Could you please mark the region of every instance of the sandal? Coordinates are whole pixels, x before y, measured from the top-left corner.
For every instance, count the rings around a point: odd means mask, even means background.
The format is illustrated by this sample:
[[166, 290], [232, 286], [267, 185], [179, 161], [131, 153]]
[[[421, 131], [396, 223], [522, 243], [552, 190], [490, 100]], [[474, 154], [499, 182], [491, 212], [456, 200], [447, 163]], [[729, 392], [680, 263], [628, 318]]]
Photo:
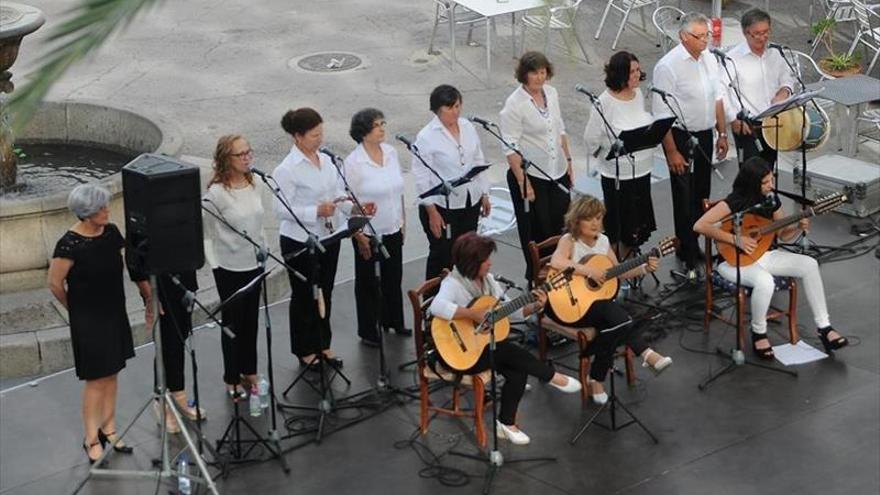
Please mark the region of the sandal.
[[116, 437], [116, 432], [104, 433], [99, 427], [98, 432], [98, 439], [103, 448], [107, 443], [111, 443], [114, 451], [121, 453], [129, 454], [133, 453], [133, 448], [124, 444], [124, 442]]
[[765, 348], [758, 348], [757, 343], [765, 339], [769, 345], [769, 339], [767, 334], [760, 334], [755, 332], [751, 332], [752, 344], [752, 348], [754, 352], [759, 358], [764, 359], [774, 359], [774, 353], [771, 345]]
[[[84, 438], [82, 446], [89, 460], [89, 463], [93, 465], [96, 462], [100, 459], [101, 455], [98, 456], [98, 458], [92, 458], [89, 454], [90, 449], [95, 446], [102, 445], [100, 440], [96, 441], [93, 443], [89, 444], [85, 438]], [[103, 456], [103, 451], [102, 454]]]
[[840, 336], [833, 340], [829, 340], [828, 335], [830, 332], [835, 331], [833, 327], [827, 326], [828, 327], [821, 328], [817, 330], [820, 340], [826, 352], [827, 353], [831, 353], [835, 350], [839, 349], [848, 345], [848, 341], [846, 337]]

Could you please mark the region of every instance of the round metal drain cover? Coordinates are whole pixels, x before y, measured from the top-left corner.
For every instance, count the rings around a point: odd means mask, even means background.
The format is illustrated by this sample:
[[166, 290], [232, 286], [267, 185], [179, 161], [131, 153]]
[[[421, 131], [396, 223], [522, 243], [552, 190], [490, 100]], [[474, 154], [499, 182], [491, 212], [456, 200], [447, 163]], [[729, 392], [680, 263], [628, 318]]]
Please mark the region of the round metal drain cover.
[[323, 73], [335, 73], [353, 70], [362, 64], [362, 59], [355, 54], [342, 52], [325, 52], [306, 56], [298, 60], [296, 64], [299, 68], [307, 71]]

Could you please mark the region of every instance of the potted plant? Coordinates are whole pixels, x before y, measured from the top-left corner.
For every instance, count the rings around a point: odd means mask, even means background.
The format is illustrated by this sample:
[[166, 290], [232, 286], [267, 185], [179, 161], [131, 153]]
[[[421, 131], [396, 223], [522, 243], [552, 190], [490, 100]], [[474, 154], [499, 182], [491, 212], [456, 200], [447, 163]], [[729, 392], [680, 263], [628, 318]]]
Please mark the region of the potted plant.
[[817, 61], [819, 66], [826, 73], [835, 77], [844, 77], [860, 73], [862, 68], [857, 54], [834, 53], [833, 44], [833, 39], [834, 31], [837, 25], [837, 21], [832, 18], [826, 18], [817, 22], [811, 26], [811, 30], [817, 42], [821, 41], [829, 55]]

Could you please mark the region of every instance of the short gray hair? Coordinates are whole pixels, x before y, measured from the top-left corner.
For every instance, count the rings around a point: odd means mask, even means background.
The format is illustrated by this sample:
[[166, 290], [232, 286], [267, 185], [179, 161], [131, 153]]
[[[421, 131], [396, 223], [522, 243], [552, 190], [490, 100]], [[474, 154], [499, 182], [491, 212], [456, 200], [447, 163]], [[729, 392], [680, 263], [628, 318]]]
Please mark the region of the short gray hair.
[[106, 188], [99, 184], [95, 183], [78, 184], [69, 194], [68, 199], [68, 208], [78, 219], [84, 220], [94, 215], [103, 208], [109, 205], [112, 194]]
[[701, 23], [705, 24], [708, 28], [709, 24], [709, 19], [704, 15], [698, 12], [691, 12], [686, 14], [681, 18], [680, 22], [679, 33], [684, 32], [689, 32], [690, 27], [692, 24]]

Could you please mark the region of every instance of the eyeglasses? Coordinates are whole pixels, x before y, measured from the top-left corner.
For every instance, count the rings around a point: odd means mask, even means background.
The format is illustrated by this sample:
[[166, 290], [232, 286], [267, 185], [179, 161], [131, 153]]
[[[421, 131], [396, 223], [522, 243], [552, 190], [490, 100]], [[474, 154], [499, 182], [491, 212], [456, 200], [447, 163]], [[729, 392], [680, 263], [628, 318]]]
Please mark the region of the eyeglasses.
[[238, 158], [251, 158], [255, 155], [254, 154], [253, 150], [249, 149], [239, 153], [231, 154], [230, 155], [230, 156]]
[[746, 34], [750, 37], [756, 39], [764, 38], [768, 38], [771, 32], [770, 30], [764, 30], [766, 31], [754, 32], [747, 32]]
[[688, 34], [697, 40], [706, 41], [710, 38], [710, 34], [708, 32], [700, 35], [698, 35], [688, 31], [684, 31]]
[[373, 126], [374, 128], [381, 127], [386, 127], [386, 121], [382, 120], [380, 121], [378, 121], [374, 122]]

